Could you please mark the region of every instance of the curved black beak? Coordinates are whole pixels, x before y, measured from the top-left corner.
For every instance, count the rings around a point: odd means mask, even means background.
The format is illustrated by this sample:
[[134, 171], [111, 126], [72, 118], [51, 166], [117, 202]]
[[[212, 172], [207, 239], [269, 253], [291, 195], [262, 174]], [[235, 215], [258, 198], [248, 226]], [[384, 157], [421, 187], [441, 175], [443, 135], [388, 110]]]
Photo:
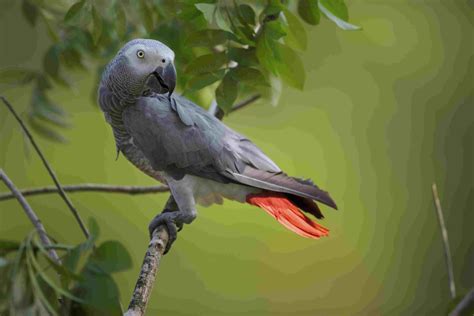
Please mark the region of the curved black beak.
[[173, 64], [169, 63], [165, 66], [158, 66], [153, 73], [153, 74], [156, 78], [163, 89], [164, 88], [168, 93], [168, 95], [170, 98], [176, 86], [176, 70]]

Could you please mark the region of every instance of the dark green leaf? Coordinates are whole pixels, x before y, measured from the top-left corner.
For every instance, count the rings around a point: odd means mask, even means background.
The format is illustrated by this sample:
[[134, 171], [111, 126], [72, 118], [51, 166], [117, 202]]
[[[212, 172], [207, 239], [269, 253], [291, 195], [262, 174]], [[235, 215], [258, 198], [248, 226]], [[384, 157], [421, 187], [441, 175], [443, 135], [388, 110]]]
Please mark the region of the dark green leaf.
[[3, 255], [12, 251], [15, 251], [19, 249], [20, 245], [20, 243], [16, 241], [4, 240], [0, 240], [0, 255]]
[[132, 261], [130, 256], [128, 252], [124, 246], [120, 242], [116, 241], [106, 241], [99, 246], [94, 252], [91, 259], [96, 264], [104, 271], [110, 273], [122, 271], [127, 269], [132, 266]]
[[75, 3], [70, 7], [65, 16], [64, 19], [65, 22], [71, 21], [74, 17], [76, 17], [83, 8], [86, 1], [84, 0], [82, 0]]
[[35, 25], [39, 14], [38, 9], [35, 5], [30, 2], [30, 0], [23, 0], [22, 3], [22, 11], [23, 15], [30, 24], [31, 26]]
[[298, 3], [298, 12], [301, 18], [307, 23], [311, 25], [315, 25], [319, 24], [320, 18], [320, 14], [318, 6], [318, 0], [299, 0]]
[[236, 61], [239, 65], [244, 66], [250, 66], [250, 67], [259, 65], [259, 62], [256, 55], [256, 49], [252, 47], [246, 49], [242, 48], [235, 47], [231, 47], [229, 50], [229, 56], [231, 60]]
[[318, 6], [322, 13], [328, 18], [334, 22], [338, 26], [342, 29], [347, 30], [359, 30], [361, 27], [348, 23], [348, 13], [347, 8], [342, 0], [319, 0]]
[[241, 82], [250, 86], [269, 86], [269, 85], [262, 73], [258, 69], [247, 67], [239, 66], [230, 70], [230, 74], [233, 78], [235, 80], [240, 83]]
[[36, 73], [33, 71], [24, 69], [16, 68], [12, 68], [8, 69], [1, 69], [0, 72], [0, 84], [17, 84], [21, 85], [29, 83], [36, 77]]
[[94, 45], [97, 45], [101, 36], [103, 32], [103, 23], [101, 15], [99, 13], [95, 7], [94, 5], [92, 8], [92, 36]]
[[290, 46], [297, 49], [305, 50], [307, 46], [307, 38], [305, 29], [299, 19], [292, 13], [288, 10], [285, 10], [284, 13], [288, 26], [287, 31], [288, 29], [288, 34], [285, 38], [285, 42]]
[[251, 25], [255, 25], [255, 20], [256, 16], [254, 11], [252, 7], [250, 5], [246, 4], [242, 4], [238, 6], [238, 8], [240, 15], [245, 22], [246, 23]]
[[305, 80], [305, 71], [304, 66], [299, 56], [289, 47], [280, 43], [277, 43], [278, 50], [282, 59], [282, 62], [277, 64], [277, 72], [285, 82], [291, 86], [299, 89], [303, 89]]
[[222, 53], [209, 54], [203, 55], [198, 57], [191, 61], [191, 63], [186, 67], [185, 72], [189, 74], [196, 74], [209, 72], [213, 72], [217, 70], [223, 66], [227, 61], [227, 57], [225, 53], [221, 52]]
[[59, 48], [56, 44], [50, 47], [50, 48], [46, 53], [43, 59], [43, 65], [45, 72], [53, 78], [58, 78], [60, 64], [59, 61], [59, 52], [60, 54]]
[[206, 73], [199, 74], [191, 78], [187, 83], [187, 89], [191, 91], [195, 91], [203, 88], [212, 84], [217, 81], [222, 79], [225, 73], [225, 72], [224, 68], [220, 70], [214, 72]]
[[238, 93], [238, 87], [237, 82], [228, 71], [219, 85], [216, 90], [216, 101], [218, 105], [224, 112], [228, 112], [232, 107], [237, 97]]

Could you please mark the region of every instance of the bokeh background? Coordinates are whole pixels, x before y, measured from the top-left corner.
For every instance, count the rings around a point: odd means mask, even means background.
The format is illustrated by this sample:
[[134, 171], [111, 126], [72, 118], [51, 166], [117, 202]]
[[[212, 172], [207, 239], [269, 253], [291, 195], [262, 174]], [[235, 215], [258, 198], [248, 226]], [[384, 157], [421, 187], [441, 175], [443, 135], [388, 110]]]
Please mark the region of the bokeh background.
[[[277, 107], [260, 102], [224, 118], [227, 124], [250, 138], [291, 175], [311, 177], [322, 187], [330, 191], [340, 207], [339, 211], [324, 209], [326, 218], [322, 223], [331, 229], [330, 237], [316, 241], [302, 238], [288, 231], [259, 209], [227, 201], [224, 205], [200, 209], [198, 219], [182, 231], [172, 251], [163, 261], [148, 311], [149, 315], [411, 315], [445, 315], [451, 302], [441, 239], [431, 192], [431, 183], [438, 183], [453, 255], [455, 281], [461, 295], [474, 285], [474, 156], [474, 3], [470, 1], [419, 0], [355, 1], [347, 2], [353, 22], [364, 27], [361, 32], [343, 32], [328, 22], [309, 30], [309, 46], [303, 57], [308, 74], [304, 92], [285, 87]], [[130, 185], [151, 185], [156, 183], [138, 171], [122, 157], [115, 161], [115, 147], [111, 131], [90, 96], [94, 83], [94, 74], [84, 73], [73, 74], [77, 84], [73, 90], [58, 88], [50, 96], [70, 112], [73, 128], [64, 131], [69, 143], [60, 144], [38, 138], [40, 145], [63, 183], [91, 182]], [[83, 217], [96, 217], [101, 229], [101, 240], [117, 239], [124, 243], [134, 261], [133, 268], [116, 276], [124, 306], [128, 303], [148, 240], [147, 226], [150, 219], [161, 210], [167, 195], [134, 196], [91, 193], [79, 193], [71, 196]], [[0, 67], [39, 65], [48, 41], [43, 27], [31, 28], [20, 15], [19, 1], [0, 1]], [[20, 188], [52, 184], [40, 161], [27, 145], [17, 125], [4, 107], [0, 105], [0, 165]], [[57, 195], [28, 198], [51, 234], [66, 244], [82, 242], [81, 232]], [[0, 238], [21, 240], [32, 227], [15, 201], [0, 203]], [[32, 92], [28, 89], [8, 88], [2, 91], [20, 112], [26, 110]]]

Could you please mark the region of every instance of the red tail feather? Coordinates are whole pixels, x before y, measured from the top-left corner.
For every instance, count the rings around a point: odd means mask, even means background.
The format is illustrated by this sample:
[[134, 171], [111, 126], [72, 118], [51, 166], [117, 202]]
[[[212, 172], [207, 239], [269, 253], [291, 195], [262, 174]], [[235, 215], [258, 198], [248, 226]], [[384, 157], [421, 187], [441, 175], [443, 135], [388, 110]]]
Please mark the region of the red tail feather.
[[302, 213], [286, 196], [280, 193], [268, 192], [258, 194], [249, 194], [246, 199], [247, 203], [257, 206], [263, 209], [277, 220], [284, 226], [294, 232], [302, 236], [316, 239], [324, 236], [328, 236], [329, 230], [313, 221]]

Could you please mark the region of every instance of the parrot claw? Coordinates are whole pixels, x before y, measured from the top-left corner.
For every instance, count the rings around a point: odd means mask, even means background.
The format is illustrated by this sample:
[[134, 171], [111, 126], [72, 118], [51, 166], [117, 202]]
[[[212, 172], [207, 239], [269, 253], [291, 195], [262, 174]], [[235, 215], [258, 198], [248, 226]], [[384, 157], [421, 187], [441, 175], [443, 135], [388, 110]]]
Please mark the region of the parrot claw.
[[177, 212], [166, 210], [159, 214], [150, 222], [148, 227], [150, 236], [150, 240], [152, 237], [153, 231], [161, 225], [165, 225], [168, 231], [169, 238], [167, 243], [163, 254], [167, 254], [171, 247], [171, 246], [177, 238], [177, 232], [181, 230], [183, 226], [183, 223], [176, 221], [177, 217]]

